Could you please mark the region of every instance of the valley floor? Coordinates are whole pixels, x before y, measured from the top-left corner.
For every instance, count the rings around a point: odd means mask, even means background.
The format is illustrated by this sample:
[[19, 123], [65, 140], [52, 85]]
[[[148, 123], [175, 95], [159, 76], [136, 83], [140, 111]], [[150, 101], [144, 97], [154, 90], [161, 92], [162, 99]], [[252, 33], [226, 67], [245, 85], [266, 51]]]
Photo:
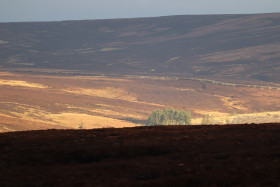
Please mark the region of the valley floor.
[[280, 122], [280, 86], [276, 84], [260, 82], [249, 82], [229, 83], [204, 79], [165, 77], [125, 76], [96, 75], [94, 76], [64, 76], [25, 74], [5, 72], [0, 72], [0, 132], [6, 132], [28, 130], [65, 129], [87, 129], [116, 127], [114, 128], [127, 127], [143, 126], [151, 112], [155, 110], [161, 110], [173, 108], [180, 110], [191, 110], [193, 119], [191, 124], [198, 125], [203, 123], [203, 118], [206, 114], [210, 116], [208, 124], [234, 124], [257, 123], [275, 123]]

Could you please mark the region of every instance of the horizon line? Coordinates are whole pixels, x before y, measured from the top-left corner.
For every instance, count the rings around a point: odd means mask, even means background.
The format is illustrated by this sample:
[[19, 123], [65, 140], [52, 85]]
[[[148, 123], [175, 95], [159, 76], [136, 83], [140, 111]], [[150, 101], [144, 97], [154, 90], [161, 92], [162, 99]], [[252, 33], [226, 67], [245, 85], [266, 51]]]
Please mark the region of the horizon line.
[[107, 18], [99, 18], [93, 19], [95, 18], [81, 19], [71, 19], [53, 20], [43, 20], [21, 21], [0, 21], [0, 24], [5, 23], [43, 23], [58, 22], [62, 22], [81, 21], [91, 21], [110, 20], [116, 20], [135, 19], [141, 19], [158, 18], [165, 17], [184, 16], [214, 16], [239, 15], [255, 15], [274, 14], [280, 14], [280, 12], [264, 12], [262, 13], [223, 13], [219, 14], [215, 13], [197, 14], [174, 14], [170, 15], [154, 16], [149, 16], [131, 17], [125, 17]]

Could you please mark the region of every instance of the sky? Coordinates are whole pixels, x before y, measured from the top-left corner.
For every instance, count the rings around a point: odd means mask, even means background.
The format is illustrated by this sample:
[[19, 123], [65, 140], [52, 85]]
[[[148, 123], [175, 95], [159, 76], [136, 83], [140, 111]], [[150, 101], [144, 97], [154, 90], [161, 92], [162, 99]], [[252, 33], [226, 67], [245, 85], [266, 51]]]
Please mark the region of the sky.
[[145, 17], [165, 16], [170, 15], [186, 15], [209, 14], [241, 14], [264, 13], [280, 12], [280, 0], [0, 0], [0, 22], [11, 22], [34, 21], [50, 21], [73, 20], [96, 19], [124, 18]]

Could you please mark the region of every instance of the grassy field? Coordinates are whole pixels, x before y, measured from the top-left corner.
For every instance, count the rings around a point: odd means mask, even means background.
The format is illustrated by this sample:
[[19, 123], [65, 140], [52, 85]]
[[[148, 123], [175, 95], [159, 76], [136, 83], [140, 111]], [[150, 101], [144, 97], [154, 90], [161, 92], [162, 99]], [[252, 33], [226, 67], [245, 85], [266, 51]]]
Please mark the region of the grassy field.
[[216, 81], [188, 79], [184, 79], [126, 76], [121, 77], [103, 76], [62, 76], [40, 75], [25, 74], [2, 72], [0, 76], [0, 132], [23, 130], [46, 129], [54, 128], [63, 129], [71, 128], [78, 129], [85, 129], [111, 127], [131, 127], [144, 125], [147, 118], [152, 111], [158, 109], [166, 109], [173, 108], [178, 109], [191, 110], [193, 118], [192, 124], [197, 125], [201, 124], [205, 116], [209, 116], [209, 124], [257, 123], [276, 122], [280, 121], [280, 89], [270, 89], [270, 87], [265, 85], [261, 86], [243, 86], [231, 84], [216, 84]]

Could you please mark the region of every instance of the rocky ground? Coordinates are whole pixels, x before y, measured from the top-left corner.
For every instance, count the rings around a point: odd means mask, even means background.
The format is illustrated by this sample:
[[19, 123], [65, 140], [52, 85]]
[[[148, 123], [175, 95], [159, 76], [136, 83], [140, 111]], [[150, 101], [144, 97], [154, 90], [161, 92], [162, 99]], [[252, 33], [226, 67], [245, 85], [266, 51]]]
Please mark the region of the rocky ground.
[[280, 124], [264, 124], [261, 125], [190, 126], [141, 127], [118, 129], [72, 130], [57, 130], [35, 131], [16, 132], [0, 134], [0, 186], [172, 186], [280, 186]]

